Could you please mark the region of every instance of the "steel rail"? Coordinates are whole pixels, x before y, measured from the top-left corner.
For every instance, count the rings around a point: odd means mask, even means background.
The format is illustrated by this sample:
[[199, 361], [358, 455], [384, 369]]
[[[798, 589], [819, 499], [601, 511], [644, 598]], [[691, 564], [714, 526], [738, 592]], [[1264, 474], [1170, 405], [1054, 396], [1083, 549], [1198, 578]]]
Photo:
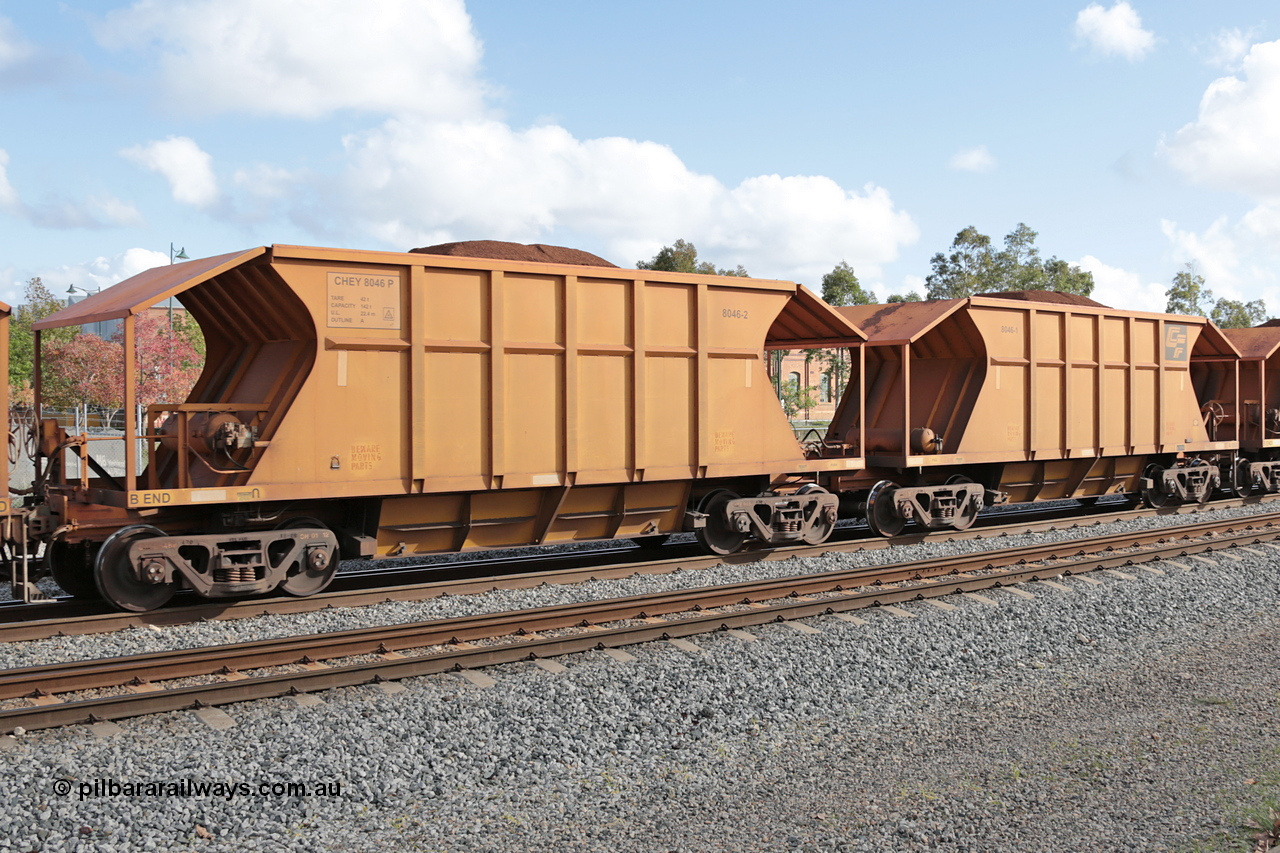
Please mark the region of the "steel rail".
[[[314, 671], [266, 675], [240, 681], [76, 701], [0, 711], [0, 729], [32, 728], [190, 707], [194, 696], [205, 704], [320, 689], [580, 651], [584, 649], [632, 644], [657, 637], [687, 636], [716, 629], [778, 621], [994, 587], [1280, 539], [1280, 525], [1266, 529], [1231, 530], [1218, 538], [1169, 542], [1141, 552], [1112, 551], [1071, 562], [1033, 563], [1021, 558], [1031, 549], [963, 556], [945, 576], [921, 574], [942, 568], [934, 561], [785, 578], [495, 614], [198, 649], [0, 672], [0, 691], [4, 697], [89, 689], [222, 672], [233, 675], [239, 669], [308, 663]], [[573, 627], [588, 629], [576, 636], [551, 638], [531, 636], [496, 645], [403, 658], [396, 651]], [[895, 570], [880, 580], [922, 577], [922, 582], [898, 587], [868, 586], [874, 568]], [[384, 656], [375, 662], [327, 668], [313, 661], [369, 654]], [[648, 619], [645, 625], [599, 629], [598, 623]], [[752, 605], [749, 609], [728, 613], [699, 612], [730, 605]], [[686, 614], [677, 620], [657, 620], [659, 614]], [[812, 602], [801, 597], [822, 593], [829, 596]], [[844, 584], [853, 582], [857, 591], [847, 592]]]
[[[873, 550], [932, 541], [964, 541], [1105, 524], [1137, 517], [1189, 515], [1210, 509], [1270, 503], [1280, 496], [1261, 496], [1202, 507], [1198, 505], [1065, 516], [1051, 510], [1048, 518], [977, 527], [964, 531], [913, 531], [891, 539], [842, 537], [816, 546], [791, 546], [742, 552], [725, 557], [704, 555], [691, 545], [677, 548], [675, 556], [655, 556], [640, 549], [603, 549], [567, 554], [518, 555], [514, 558], [490, 559], [340, 574], [335, 582], [339, 587], [305, 598], [286, 596], [182, 604], [140, 614], [105, 610], [101, 603], [62, 599], [55, 608], [45, 604], [0, 608], [0, 643], [110, 632], [136, 626], [162, 627], [199, 622], [306, 613], [331, 607], [358, 607], [394, 601], [419, 601], [446, 595], [476, 594], [499, 589], [528, 589], [545, 583], [562, 584], [697, 569], [834, 552]], [[456, 566], [460, 576], [365, 588], [365, 582], [385, 584], [388, 578], [430, 574]], [[462, 574], [477, 567], [521, 567], [526, 563], [543, 567], [533, 571], [502, 571], [487, 575]], [[1261, 523], [1280, 520], [1280, 511], [1244, 517]]]
[[[0, 607], [0, 643], [72, 635], [99, 634], [134, 626], [162, 626], [307, 612], [333, 607], [361, 607], [392, 601], [421, 601], [431, 598], [488, 592], [494, 589], [528, 589], [545, 583], [570, 584], [586, 580], [624, 578], [636, 574], [665, 574], [678, 569], [692, 569], [834, 552], [864, 551], [925, 542], [949, 542], [1041, 532], [1047, 530], [1099, 525], [1134, 517], [1191, 515], [1209, 508], [1194, 505], [1063, 516], [1052, 514], [1044, 520], [1017, 520], [1010, 524], [978, 526], [968, 530], [919, 530], [890, 539], [851, 538], [846, 528], [841, 538], [815, 546], [795, 546], [744, 552], [726, 557], [707, 556], [688, 547], [676, 552], [678, 556], [649, 557], [642, 549], [605, 548], [565, 555], [518, 555], [515, 562], [507, 559], [466, 561], [464, 572], [477, 566], [512, 566], [524, 561], [544, 567], [534, 571], [507, 571], [485, 576], [467, 575], [368, 588], [363, 583], [382, 584], [391, 576], [437, 571], [456, 564], [398, 567], [381, 574], [379, 570], [337, 576], [338, 587], [303, 599], [287, 596], [203, 602], [141, 613], [104, 610], [100, 603], [63, 599], [55, 609], [45, 605], [25, 617], [15, 608]], [[1260, 496], [1216, 503], [1215, 507], [1255, 505], [1280, 500], [1280, 496]], [[1262, 522], [1280, 519], [1280, 512], [1265, 512], [1248, 518]], [[356, 588], [341, 588], [355, 582]]]

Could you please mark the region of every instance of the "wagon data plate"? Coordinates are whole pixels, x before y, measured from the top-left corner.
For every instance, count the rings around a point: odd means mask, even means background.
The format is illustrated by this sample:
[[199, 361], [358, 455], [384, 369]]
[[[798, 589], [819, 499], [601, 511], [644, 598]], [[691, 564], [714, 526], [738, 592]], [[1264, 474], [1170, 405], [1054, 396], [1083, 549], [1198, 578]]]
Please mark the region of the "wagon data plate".
[[372, 273], [366, 272], [326, 272], [328, 327], [397, 330], [401, 329], [401, 277], [399, 273]]

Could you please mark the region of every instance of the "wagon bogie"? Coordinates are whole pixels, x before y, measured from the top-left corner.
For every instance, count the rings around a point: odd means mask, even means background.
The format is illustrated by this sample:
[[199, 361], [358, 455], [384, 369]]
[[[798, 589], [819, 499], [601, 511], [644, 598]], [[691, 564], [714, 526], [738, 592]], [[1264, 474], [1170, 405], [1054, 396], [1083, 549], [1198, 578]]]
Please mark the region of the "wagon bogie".
[[751, 497], [739, 497], [729, 492], [720, 492], [700, 506], [699, 511], [705, 518], [700, 520], [698, 539], [712, 553], [726, 554], [736, 550], [748, 539], [772, 546], [800, 543], [819, 544], [829, 537], [838, 519], [838, 496], [810, 483], [793, 492], [781, 494], [768, 492]]
[[1247, 479], [1251, 488], [1270, 493], [1280, 492], [1280, 462], [1274, 461], [1252, 461], [1248, 459], [1243, 459], [1240, 464], [1247, 467]]
[[[1209, 500], [1222, 483], [1221, 469], [1216, 462], [1197, 459], [1177, 460], [1167, 464], [1160, 462], [1151, 462], [1144, 471], [1141, 489], [1143, 497], [1148, 505], [1157, 508], [1186, 503], [1203, 504]], [[1232, 456], [1227, 456], [1223, 460], [1229, 470]]]

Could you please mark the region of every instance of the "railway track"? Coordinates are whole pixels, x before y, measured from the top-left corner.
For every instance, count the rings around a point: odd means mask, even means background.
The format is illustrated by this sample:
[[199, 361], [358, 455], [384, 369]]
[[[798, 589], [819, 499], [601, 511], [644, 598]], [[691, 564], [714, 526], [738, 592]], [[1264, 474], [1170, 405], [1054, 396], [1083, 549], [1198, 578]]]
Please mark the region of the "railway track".
[[[560, 655], [815, 616], [983, 590], [1148, 562], [1243, 547], [1265, 554], [1256, 546], [1280, 540], [1280, 512], [1259, 516], [1034, 545], [1021, 548], [525, 610], [212, 647], [0, 671], [0, 701], [26, 697], [34, 705], [0, 710], [0, 730], [33, 729], [314, 691]], [[200, 683], [165, 688], [159, 682], [196, 678]], [[75, 691], [125, 691], [79, 699]], [[247, 672], [284, 667], [285, 671]]]
[[580, 551], [522, 554], [396, 566], [341, 573], [326, 592], [304, 598], [281, 596], [234, 600], [207, 601], [190, 594], [161, 609], [143, 613], [119, 612], [100, 601], [65, 598], [29, 604], [15, 601], [0, 603], [0, 642], [26, 641], [56, 636], [104, 633], [139, 626], [163, 627], [198, 622], [311, 612], [331, 607], [360, 607], [391, 601], [419, 601], [446, 595], [473, 594], [498, 589], [525, 589], [546, 583], [559, 584], [706, 568], [726, 563], [784, 560], [795, 556], [885, 548], [929, 541], [958, 541], [1008, 536], [1157, 516], [1192, 516], [1201, 511], [1243, 506], [1260, 506], [1280, 500], [1280, 495], [1221, 501], [1205, 506], [1130, 509], [1119, 503], [1103, 504], [1081, 511], [1080, 506], [1036, 507], [988, 514], [967, 531], [913, 530], [891, 539], [869, 537], [865, 527], [841, 528], [826, 544], [747, 551], [725, 557], [707, 556], [692, 543], [669, 544], [660, 548], [603, 548]]

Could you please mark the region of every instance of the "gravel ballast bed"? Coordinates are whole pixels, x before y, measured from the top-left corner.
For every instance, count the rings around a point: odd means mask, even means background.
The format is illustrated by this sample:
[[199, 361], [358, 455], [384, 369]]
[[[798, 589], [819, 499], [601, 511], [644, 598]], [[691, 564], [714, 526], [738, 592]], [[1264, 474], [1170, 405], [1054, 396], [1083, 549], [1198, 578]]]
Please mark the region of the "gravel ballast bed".
[[[826, 617], [805, 620], [822, 634], [800, 634], [781, 624], [752, 628], [756, 643], [721, 634], [693, 638], [704, 652], [690, 653], [661, 642], [627, 649], [636, 659], [622, 664], [598, 652], [562, 658], [569, 671], [556, 676], [525, 662], [487, 670], [498, 684], [484, 689], [451, 674], [409, 680], [392, 696], [372, 686], [327, 692], [315, 708], [280, 699], [227, 707], [237, 726], [216, 732], [183, 712], [120, 722], [123, 732], [99, 740], [85, 727], [26, 734], [1, 754], [0, 849], [387, 850], [967, 850], [971, 851], [1229, 849], [1245, 807], [1280, 796], [1277, 696], [1280, 688], [1280, 551], [1265, 545], [1243, 562], [1218, 557], [1216, 568], [1196, 561], [1190, 573], [1163, 562], [1164, 577], [1136, 571], [1133, 581], [1102, 574], [1103, 586], [1068, 579], [1069, 593], [1031, 584], [1032, 601], [997, 591], [998, 608], [963, 598], [947, 613], [921, 602], [906, 605], [915, 619], [862, 610], [865, 626]], [[78, 785], [95, 780], [341, 781], [339, 797], [78, 797]], [[73, 784], [68, 796], [53, 793], [59, 779]]]
[[802, 574], [919, 560], [959, 553], [975, 553], [1138, 530], [1178, 526], [1186, 523], [1260, 514], [1275, 510], [1270, 504], [1202, 512], [1189, 516], [1156, 516], [1106, 524], [1081, 522], [1087, 526], [1037, 533], [963, 541], [926, 543], [812, 557], [719, 566], [712, 568], [563, 585], [547, 585], [525, 590], [500, 590], [472, 595], [444, 597], [415, 602], [391, 602], [355, 608], [330, 608], [302, 614], [274, 615], [164, 627], [136, 627], [106, 634], [59, 637], [0, 646], [0, 668], [14, 668], [199, 647], [507, 611]]

